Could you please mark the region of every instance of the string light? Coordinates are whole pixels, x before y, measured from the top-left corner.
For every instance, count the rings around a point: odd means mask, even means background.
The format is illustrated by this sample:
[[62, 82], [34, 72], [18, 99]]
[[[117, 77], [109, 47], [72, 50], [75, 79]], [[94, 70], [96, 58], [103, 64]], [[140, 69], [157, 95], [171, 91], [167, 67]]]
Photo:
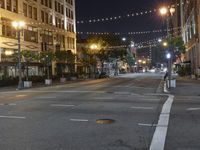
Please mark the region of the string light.
[[[111, 34], [118, 35], [138, 35], [147, 34], [162, 33], [167, 32], [167, 30], [168, 29], [161, 30], [163, 29], [158, 29], [156, 30], [143, 31], [131, 32], [124, 33], [116, 32], [112, 33], [106, 32], [77, 32], [77, 34], [82, 35], [107, 35]], [[177, 31], [181, 30], [181, 27], [174, 27], [176, 28], [172, 28], [168, 30], [169, 31], [170, 31], [179, 30]]]
[[[137, 17], [146, 15], [154, 13], [158, 13], [156, 12], [160, 10], [157, 9], [152, 9], [154, 10], [146, 10], [138, 12], [125, 14], [126, 15], [112, 16], [101, 18], [97, 18], [85, 20], [77, 21], [77, 25], [78, 24], [92, 23], [103, 22], [110, 21], [119, 20], [132, 17]], [[181, 7], [180, 6], [179, 2], [177, 5], [176, 3], [177, 7]], [[169, 8], [172, 6], [168, 6]], [[181, 4], [184, 5], [184, 3]]]

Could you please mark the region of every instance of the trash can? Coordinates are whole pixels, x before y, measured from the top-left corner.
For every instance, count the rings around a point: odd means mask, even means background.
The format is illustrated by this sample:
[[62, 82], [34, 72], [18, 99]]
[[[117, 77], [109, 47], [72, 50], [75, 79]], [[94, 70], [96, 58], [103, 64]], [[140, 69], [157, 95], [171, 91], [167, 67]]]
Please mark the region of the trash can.
[[[176, 86], [176, 79], [171, 79], [171, 87], [175, 88]], [[169, 79], [167, 83], [168, 85], [169, 88]]]

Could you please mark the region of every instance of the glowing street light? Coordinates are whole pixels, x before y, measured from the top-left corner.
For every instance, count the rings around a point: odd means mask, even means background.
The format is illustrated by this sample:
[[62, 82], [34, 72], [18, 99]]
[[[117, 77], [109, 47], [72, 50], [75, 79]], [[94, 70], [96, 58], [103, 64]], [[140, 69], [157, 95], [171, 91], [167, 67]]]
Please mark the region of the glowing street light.
[[10, 56], [13, 55], [14, 52], [9, 50], [6, 50], [5, 53], [6, 56]]
[[143, 64], [146, 64], [146, 61], [142, 61]]
[[173, 15], [175, 13], [176, 9], [173, 7], [171, 7], [170, 10], [171, 15]]
[[164, 47], [167, 47], [168, 45], [167, 41], [166, 43], [165, 41], [163, 44]]
[[99, 47], [95, 44], [92, 44], [90, 47], [90, 49], [95, 50]]
[[167, 53], [166, 56], [167, 59], [171, 59], [171, 54], [169, 53]]
[[20, 22], [14, 21], [13, 20], [12, 25], [13, 27], [18, 30], [21, 29], [23, 29], [25, 26], [25, 22], [23, 21], [18, 21]]
[[162, 39], [158, 39], [158, 42], [161, 43], [162, 41]]
[[122, 41], [126, 41], [126, 38], [124, 37], [123, 36]]
[[163, 7], [159, 9], [160, 14], [163, 16], [167, 15], [168, 11], [169, 10], [165, 7]]
[[17, 31], [18, 43], [18, 60], [19, 74], [18, 91], [19, 90], [23, 88], [22, 76], [22, 72], [21, 57], [21, 48], [20, 37], [20, 33], [25, 26], [25, 22], [23, 21], [14, 21], [13, 20], [12, 25], [16, 30]]

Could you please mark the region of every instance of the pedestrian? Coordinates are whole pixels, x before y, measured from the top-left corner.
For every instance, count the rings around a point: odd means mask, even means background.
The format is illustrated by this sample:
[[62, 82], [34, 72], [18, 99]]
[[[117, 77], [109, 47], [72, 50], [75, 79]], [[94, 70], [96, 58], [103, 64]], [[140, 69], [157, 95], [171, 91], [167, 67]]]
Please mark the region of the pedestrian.
[[164, 81], [166, 81], [167, 76], [168, 78], [168, 73], [167, 70], [164, 77]]

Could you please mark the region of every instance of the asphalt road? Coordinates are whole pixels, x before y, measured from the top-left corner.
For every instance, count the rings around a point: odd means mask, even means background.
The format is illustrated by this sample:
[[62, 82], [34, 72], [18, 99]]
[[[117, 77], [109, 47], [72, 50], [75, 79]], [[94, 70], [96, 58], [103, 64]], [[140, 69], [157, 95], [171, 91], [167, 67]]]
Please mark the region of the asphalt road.
[[[188, 99], [184, 99], [176, 97], [172, 107], [171, 117], [170, 112], [172, 101], [168, 95], [160, 93], [160, 84], [163, 74], [130, 74], [114, 78], [94, 80], [90, 80], [82, 82], [50, 87], [37, 88], [21, 91], [14, 91], [0, 92], [0, 149], [3, 150], [147, 150], [151, 148], [153, 150], [161, 150], [162, 145], [166, 142], [165, 149], [170, 150], [174, 150], [178, 148], [183, 149], [185, 142], [190, 135], [186, 133], [190, 132], [196, 137], [196, 141], [191, 141], [191, 146], [196, 143], [198, 149], [200, 145], [198, 144], [199, 138], [196, 124], [199, 124], [199, 117], [198, 110], [193, 110], [199, 103], [193, 98], [193, 104], [188, 104]], [[109, 119], [109, 122], [98, 121], [100, 119]], [[169, 128], [168, 126], [168, 118], [170, 117]], [[174, 140], [174, 135], [178, 138]], [[177, 141], [184, 145], [179, 145]], [[180, 140], [181, 137], [185, 139]]]

